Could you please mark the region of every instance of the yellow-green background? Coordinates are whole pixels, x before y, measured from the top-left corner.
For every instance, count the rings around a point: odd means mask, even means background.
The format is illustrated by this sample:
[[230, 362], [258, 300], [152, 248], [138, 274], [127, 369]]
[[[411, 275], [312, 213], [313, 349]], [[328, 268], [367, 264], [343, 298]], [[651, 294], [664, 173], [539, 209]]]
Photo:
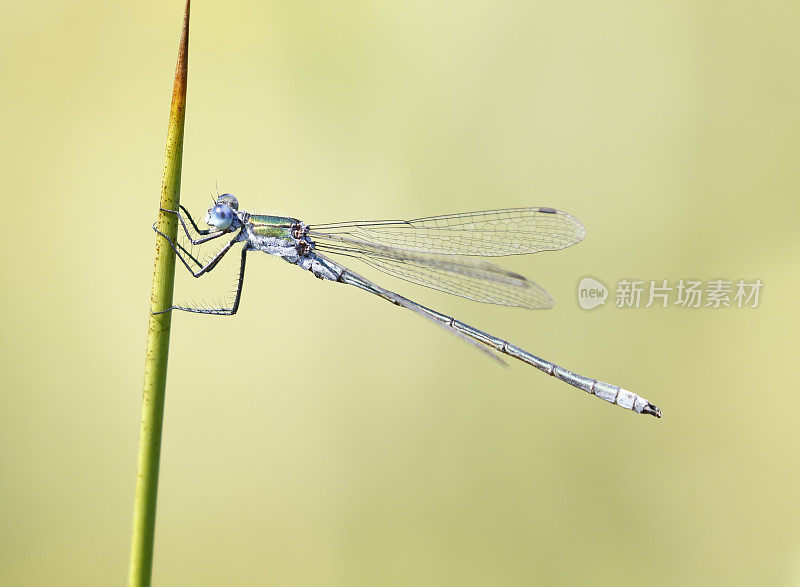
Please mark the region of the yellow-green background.
[[[547, 205], [569, 210], [587, 225], [587, 239], [574, 249], [507, 262], [546, 286], [557, 302], [552, 311], [532, 312], [473, 304], [387, 278], [382, 282], [577, 371], [631, 388], [663, 407], [662, 421], [616, 409], [518, 363], [504, 369], [405, 311], [346, 287], [322, 282], [275, 259], [252, 257], [241, 312], [234, 318], [174, 316], [169, 371], [154, 572], [155, 585], [787, 585], [800, 583], [797, 334], [800, 108], [798, 9], [792, 2], [369, 2], [194, 2], [181, 201], [201, 213], [216, 188], [237, 193], [244, 208], [291, 215], [313, 222], [358, 218], [412, 217], [483, 208]], [[180, 2], [41, 2], [5, 5], [0, 23], [0, 97], [3, 260], [0, 431], [0, 582], [4, 585], [119, 585], [125, 581], [134, 490], [143, 360], [156, 214], [170, 96], [182, 11]], [[760, 279], [765, 283], [759, 309], [579, 309], [575, 284], [586, 274], [614, 286], [619, 279]], [[200, 285], [180, 276], [175, 299], [186, 299]]]

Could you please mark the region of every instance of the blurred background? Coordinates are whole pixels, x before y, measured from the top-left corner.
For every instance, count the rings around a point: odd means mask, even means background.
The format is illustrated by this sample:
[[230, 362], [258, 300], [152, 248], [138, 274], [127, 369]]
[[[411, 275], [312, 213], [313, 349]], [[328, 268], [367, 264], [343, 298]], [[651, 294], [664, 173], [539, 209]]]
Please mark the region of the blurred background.
[[[243, 209], [289, 215], [311, 222], [404, 217], [541, 204], [570, 211], [587, 225], [587, 239], [569, 250], [507, 260], [506, 265], [542, 283], [557, 301], [553, 310], [536, 312], [475, 304], [384, 277], [352, 261], [353, 270], [564, 366], [635, 391], [663, 408], [662, 421], [610, 406], [515, 361], [504, 370], [421, 319], [351, 288], [325, 283], [274, 258], [251, 256], [241, 312], [233, 319], [179, 314], [173, 319], [154, 569], [155, 585], [799, 585], [800, 562], [797, 358], [800, 185], [800, 82], [797, 7], [790, 2], [491, 2], [235, 1], [193, 3], [181, 203], [202, 215], [216, 189], [237, 193]], [[4, 373], [0, 433], [0, 582], [4, 585], [120, 585], [126, 580], [137, 454], [145, 337], [164, 147], [183, 3], [39, 2], [6, 5], [0, 34], [4, 273], [0, 364]], [[758, 308], [613, 308], [614, 286], [621, 280], [762, 280]], [[609, 285], [609, 303], [590, 312], [577, 305], [577, 283], [587, 275]], [[217, 284], [178, 275], [175, 300], [216, 295]]]

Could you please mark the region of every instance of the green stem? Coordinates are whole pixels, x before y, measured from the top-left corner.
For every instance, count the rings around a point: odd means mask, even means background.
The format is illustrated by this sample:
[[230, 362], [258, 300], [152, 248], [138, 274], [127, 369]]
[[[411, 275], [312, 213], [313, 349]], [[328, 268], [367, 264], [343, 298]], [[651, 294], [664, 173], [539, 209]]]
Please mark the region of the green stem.
[[[135, 497], [128, 582], [129, 586], [147, 586], [151, 583], [158, 483], [171, 317], [171, 312], [155, 315], [151, 313], [172, 306], [174, 280], [175, 258], [173, 250], [163, 238], [156, 238], [155, 255], [148, 330], [138, 462], [138, 471]], [[166, 148], [165, 164], [160, 202], [160, 208], [174, 210], [178, 209], [182, 161], [183, 139], [186, 99], [188, 58], [189, 0], [187, 0], [174, 83]], [[174, 215], [158, 213], [158, 229], [175, 240], [177, 233], [177, 221]]]

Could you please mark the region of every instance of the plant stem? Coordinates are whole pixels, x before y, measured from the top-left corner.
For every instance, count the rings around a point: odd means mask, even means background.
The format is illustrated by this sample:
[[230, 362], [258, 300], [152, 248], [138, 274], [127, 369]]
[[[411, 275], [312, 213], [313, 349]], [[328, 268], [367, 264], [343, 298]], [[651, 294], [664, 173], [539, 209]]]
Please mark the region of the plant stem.
[[[175, 258], [173, 250], [163, 238], [156, 237], [156, 243], [147, 342], [138, 461], [138, 471], [135, 497], [128, 582], [129, 586], [149, 586], [151, 582], [153, 557], [157, 496], [171, 318], [171, 312], [155, 315], [151, 313], [172, 306], [174, 280]], [[174, 210], [178, 209], [182, 161], [183, 139], [186, 99], [188, 57], [189, 5], [187, 1], [175, 75], [166, 148], [165, 164], [160, 202], [160, 208]], [[177, 233], [177, 218], [173, 215], [158, 212], [158, 229], [175, 240]]]

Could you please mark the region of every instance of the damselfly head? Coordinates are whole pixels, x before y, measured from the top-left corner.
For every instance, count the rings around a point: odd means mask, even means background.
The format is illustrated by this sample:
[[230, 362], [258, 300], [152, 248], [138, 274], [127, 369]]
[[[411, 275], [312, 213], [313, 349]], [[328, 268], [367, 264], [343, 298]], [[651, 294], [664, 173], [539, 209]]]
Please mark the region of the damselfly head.
[[208, 225], [217, 229], [218, 230], [227, 230], [231, 225], [234, 218], [234, 213], [232, 209], [229, 205], [222, 203], [218, 203], [210, 209], [209, 209], [205, 220]]

